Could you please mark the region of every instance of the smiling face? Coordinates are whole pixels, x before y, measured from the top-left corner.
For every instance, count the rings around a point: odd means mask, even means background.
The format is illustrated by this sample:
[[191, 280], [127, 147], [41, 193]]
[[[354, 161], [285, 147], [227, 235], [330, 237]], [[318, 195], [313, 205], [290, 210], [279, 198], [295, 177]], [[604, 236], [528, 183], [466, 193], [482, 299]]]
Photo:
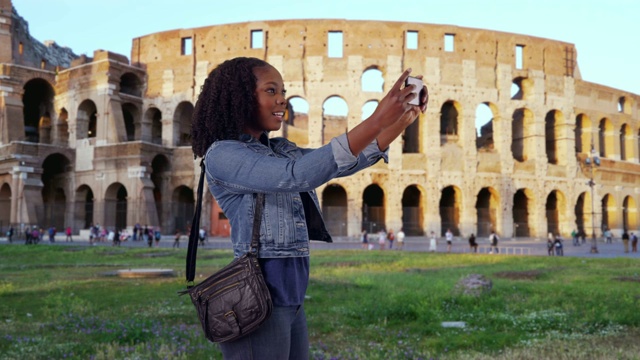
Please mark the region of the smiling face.
[[264, 131], [275, 131], [279, 130], [284, 119], [284, 115], [286, 110], [286, 92], [282, 78], [279, 72], [271, 66], [255, 67], [253, 72], [256, 78], [256, 84], [255, 95], [257, 102], [253, 121], [245, 126], [244, 132], [258, 139]]

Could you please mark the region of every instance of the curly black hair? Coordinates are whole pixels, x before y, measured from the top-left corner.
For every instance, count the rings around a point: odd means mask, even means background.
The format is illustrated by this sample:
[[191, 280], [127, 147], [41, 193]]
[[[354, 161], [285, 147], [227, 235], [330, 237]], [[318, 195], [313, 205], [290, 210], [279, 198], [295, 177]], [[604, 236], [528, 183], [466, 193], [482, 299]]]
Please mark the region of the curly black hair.
[[191, 139], [193, 152], [196, 157], [203, 157], [213, 141], [222, 140], [238, 139], [242, 132], [245, 122], [252, 121], [257, 102], [255, 94], [256, 78], [252, 69], [259, 67], [270, 66], [267, 62], [256, 58], [239, 57], [225, 61], [219, 65], [209, 74], [202, 87], [192, 117]]

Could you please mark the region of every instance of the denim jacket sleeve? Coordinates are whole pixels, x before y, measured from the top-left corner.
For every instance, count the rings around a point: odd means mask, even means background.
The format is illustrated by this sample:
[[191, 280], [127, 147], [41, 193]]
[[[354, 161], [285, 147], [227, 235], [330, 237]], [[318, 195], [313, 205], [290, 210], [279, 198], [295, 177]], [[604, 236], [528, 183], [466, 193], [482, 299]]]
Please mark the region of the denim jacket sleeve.
[[[388, 148], [384, 151], [380, 151], [378, 145], [377, 140], [375, 140], [367, 146], [359, 155], [354, 163], [352, 163], [350, 167], [345, 167], [336, 177], [342, 177], [351, 175], [374, 164], [382, 158], [388, 164]], [[340, 159], [347, 153], [350, 161], [355, 158], [351, 153], [346, 135], [342, 135], [333, 139], [335, 143], [332, 140], [332, 144], [334, 151], [334, 156], [337, 162], [341, 163]], [[347, 164], [347, 161], [342, 162]]]
[[344, 134], [335, 138], [328, 144], [317, 149], [303, 149], [293, 146], [280, 152], [275, 152], [268, 147], [258, 142], [247, 142], [228, 140], [215, 142], [208, 150], [206, 156], [206, 167], [212, 182], [230, 192], [237, 193], [311, 191], [326, 182], [336, 177], [347, 176], [372, 165], [382, 158], [387, 162], [387, 153], [379, 151], [377, 143], [373, 142], [357, 157], [350, 152], [346, 135]]

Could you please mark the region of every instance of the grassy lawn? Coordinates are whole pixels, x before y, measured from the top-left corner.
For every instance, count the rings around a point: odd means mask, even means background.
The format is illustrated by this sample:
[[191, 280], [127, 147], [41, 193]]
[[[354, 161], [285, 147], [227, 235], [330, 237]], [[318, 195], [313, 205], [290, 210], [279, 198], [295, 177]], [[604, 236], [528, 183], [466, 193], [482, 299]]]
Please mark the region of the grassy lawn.
[[[340, 251], [313, 251], [311, 281], [305, 306], [309, 324], [312, 359], [640, 359], [640, 262], [634, 259], [588, 259], [572, 257], [523, 257], [344, 250]], [[193, 306], [187, 296], [178, 297], [176, 292], [184, 288], [183, 272], [186, 250], [53, 246], [0, 246], [0, 359], [221, 359], [217, 346], [206, 341], [200, 330]], [[178, 278], [126, 279], [104, 275], [115, 270], [129, 268], [170, 268], [178, 271]], [[492, 292], [478, 297], [463, 295], [455, 290], [456, 282], [470, 274], [482, 274], [493, 282]], [[231, 251], [199, 249], [198, 275], [206, 276], [230, 261]], [[444, 321], [464, 321], [465, 328], [443, 328]]]

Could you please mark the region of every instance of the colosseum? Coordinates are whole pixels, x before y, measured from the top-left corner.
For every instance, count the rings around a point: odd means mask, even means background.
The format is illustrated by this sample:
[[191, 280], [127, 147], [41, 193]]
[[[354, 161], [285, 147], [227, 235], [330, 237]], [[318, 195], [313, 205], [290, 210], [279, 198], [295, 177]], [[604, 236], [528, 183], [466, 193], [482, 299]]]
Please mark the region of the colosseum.
[[[201, 85], [210, 71], [225, 59], [241, 56], [259, 57], [274, 65], [283, 74], [290, 104], [285, 127], [271, 136], [285, 136], [301, 146], [317, 147], [365, 119], [404, 69], [411, 67], [414, 74], [422, 74], [430, 92], [429, 108], [389, 148], [389, 164], [381, 163], [352, 177], [334, 180], [317, 189], [327, 224], [334, 236], [355, 236], [363, 230], [404, 229], [408, 235], [417, 236], [433, 231], [441, 234], [449, 228], [462, 237], [472, 233], [485, 237], [492, 229], [504, 237], [543, 237], [549, 231], [567, 236], [574, 228], [600, 236], [606, 227], [618, 235], [625, 229], [640, 231], [638, 209], [640, 190], [640, 127], [639, 95], [582, 80], [574, 44], [524, 35], [453, 26], [417, 23], [337, 20], [301, 20], [250, 22], [159, 32], [133, 39], [130, 57], [99, 49], [89, 59], [51, 42], [44, 44], [30, 37], [27, 24], [15, 11], [10, 0], [0, 0], [0, 227], [32, 225], [70, 227], [77, 233], [95, 223], [111, 228], [126, 228], [138, 223], [161, 227], [164, 234], [187, 228], [193, 212], [199, 167], [190, 147], [190, 120]], [[203, 223], [212, 235], [226, 236], [231, 229], [210, 194], [205, 195]], [[487, 119], [479, 119], [483, 109]]]

